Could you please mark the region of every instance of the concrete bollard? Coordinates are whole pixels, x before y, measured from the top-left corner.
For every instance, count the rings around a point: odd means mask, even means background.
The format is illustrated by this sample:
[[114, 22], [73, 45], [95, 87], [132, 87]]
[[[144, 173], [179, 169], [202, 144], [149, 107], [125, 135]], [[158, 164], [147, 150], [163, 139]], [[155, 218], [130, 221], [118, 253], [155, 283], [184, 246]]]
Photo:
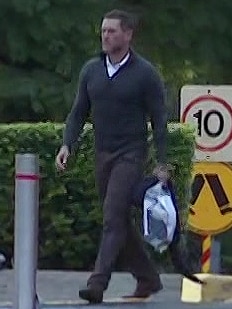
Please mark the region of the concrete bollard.
[[36, 309], [38, 306], [36, 292], [36, 278], [38, 247], [38, 227], [39, 205], [39, 159], [37, 154], [16, 154], [15, 159], [15, 212], [14, 235], [14, 282], [15, 286], [14, 305], [14, 309]]

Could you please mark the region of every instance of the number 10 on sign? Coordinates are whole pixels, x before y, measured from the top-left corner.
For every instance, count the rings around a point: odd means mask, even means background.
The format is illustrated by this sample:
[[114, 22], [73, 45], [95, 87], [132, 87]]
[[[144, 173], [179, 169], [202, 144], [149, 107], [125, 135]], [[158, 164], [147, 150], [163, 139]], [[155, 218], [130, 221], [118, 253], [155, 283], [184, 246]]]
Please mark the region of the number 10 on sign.
[[197, 128], [196, 140], [195, 161], [207, 161], [232, 162], [232, 86], [184, 86], [181, 90], [181, 113], [180, 117], [182, 122], [192, 124]]
[[[200, 108], [199, 111], [192, 115], [197, 119], [198, 123], [198, 134], [201, 138], [202, 134], [202, 126], [204, 131], [209, 137], [218, 137], [222, 134], [224, 126], [224, 120], [223, 116], [221, 112], [216, 110], [208, 111], [204, 116], [202, 108], [201, 110]], [[214, 125], [210, 126], [214, 128], [210, 128], [209, 121], [210, 123], [210, 119], [211, 115], [212, 117], [214, 116], [218, 118], [218, 125], [216, 129]]]

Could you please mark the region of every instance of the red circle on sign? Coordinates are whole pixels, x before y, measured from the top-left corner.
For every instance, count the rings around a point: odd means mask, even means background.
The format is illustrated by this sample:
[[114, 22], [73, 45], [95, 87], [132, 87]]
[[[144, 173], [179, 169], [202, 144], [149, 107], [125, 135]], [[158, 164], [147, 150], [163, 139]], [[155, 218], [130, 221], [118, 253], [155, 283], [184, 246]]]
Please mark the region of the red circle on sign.
[[[182, 119], [183, 122], [185, 122], [187, 115], [192, 107], [199, 103], [199, 102], [207, 100], [214, 101], [215, 101], [222, 105], [229, 113], [231, 117], [231, 121], [232, 119], [232, 108], [226, 101], [221, 98], [211, 95], [204, 95], [197, 98], [190, 102], [190, 103], [185, 109], [183, 112]], [[196, 144], [197, 149], [201, 150], [202, 151], [207, 151], [211, 152], [219, 150], [223, 148], [227, 145], [229, 144], [232, 139], [232, 130], [230, 130], [230, 132], [226, 139], [221, 143], [215, 146], [211, 147], [209, 147], [203, 146], [197, 143]]]

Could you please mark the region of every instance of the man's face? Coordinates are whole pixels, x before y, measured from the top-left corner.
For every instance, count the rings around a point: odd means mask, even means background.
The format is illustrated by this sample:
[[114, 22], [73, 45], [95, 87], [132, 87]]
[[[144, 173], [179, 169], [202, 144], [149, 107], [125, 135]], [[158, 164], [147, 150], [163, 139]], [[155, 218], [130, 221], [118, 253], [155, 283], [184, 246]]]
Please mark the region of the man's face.
[[110, 19], [107, 18], [103, 19], [101, 30], [102, 48], [103, 51], [109, 54], [113, 54], [120, 51], [125, 48], [129, 47], [130, 42], [132, 37], [132, 30], [122, 29], [120, 22], [120, 20], [116, 19]]

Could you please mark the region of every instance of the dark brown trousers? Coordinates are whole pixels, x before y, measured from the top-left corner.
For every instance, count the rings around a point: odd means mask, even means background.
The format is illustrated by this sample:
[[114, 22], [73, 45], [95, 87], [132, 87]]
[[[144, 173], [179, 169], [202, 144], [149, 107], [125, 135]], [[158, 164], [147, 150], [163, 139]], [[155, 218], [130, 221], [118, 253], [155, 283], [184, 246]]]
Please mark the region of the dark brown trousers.
[[115, 268], [117, 260], [123, 261], [124, 269], [128, 271], [138, 280], [148, 280], [154, 282], [160, 280], [157, 272], [144, 248], [144, 244], [141, 235], [137, 233], [132, 221], [131, 213], [132, 203], [132, 194], [138, 181], [142, 179], [146, 154], [132, 150], [123, 154], [111, 153], [105, 153], [101, 152], [96, 154], [96, 178], [99, 191], [103, 204], [103, 232], [99, 250], [95, 265], [95, 268], [87, 283], [88, 286], [99, 286], [106, 290], [112, 273]]

